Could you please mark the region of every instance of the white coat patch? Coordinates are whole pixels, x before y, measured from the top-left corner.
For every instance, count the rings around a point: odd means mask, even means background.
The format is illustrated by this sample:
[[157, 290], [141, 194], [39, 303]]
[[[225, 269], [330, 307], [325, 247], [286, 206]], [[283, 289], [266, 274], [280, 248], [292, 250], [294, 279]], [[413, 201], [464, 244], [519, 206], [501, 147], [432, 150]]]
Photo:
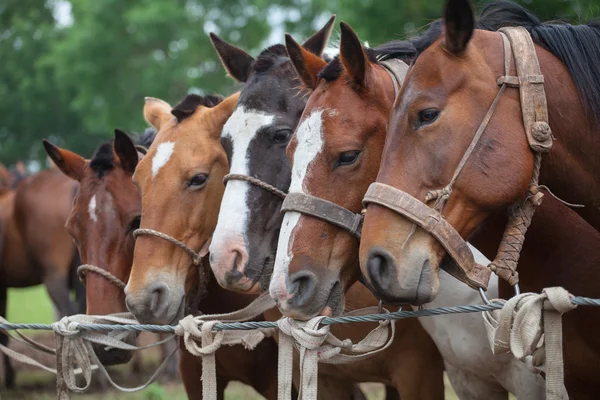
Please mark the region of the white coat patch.
[[[247, 222], [250, 210], [247, 204], [247, 194], [250, 188], [250, 183], [243, 181], [232, 180], [227, 183], [222, 200], [217, 224], [209, 250], [218, 259], [219, 252], [228, 251], [222, 246], [228, 246], [233, 240], [237, 244], [243, 245], [247, 227]], [[230, 168], [230, 173], [248, 175], [250, 158], [248, 153], [250, 144], [259, 130], [273, 124], [275, 116], [254, 110], [246, 110], [243, 106], [239, 106], [234, 112], [223, 127], [222, 137], [230, 139], [232, 144], [232, 156]]]
[[88, 206], [88, 212], [93, 222], [96, 223], [98, 219], [96, 211], [97, 205], [96, 199], [96, 195], [94, 195], [91, 199]]
[[[293, 161], [291, 183], [289, 193], [296, 192], [306, 193], [304, 182], [312, 162], [321, 151], [323, 146], [323, 127], [322, 118], [323, 110], [316, 110], [301, 122], [296, 131], [297, 146], [293, 156]], [[279, 293], [276, 292], [283, 287], [283, 281], [287, 280], [291, 255], [288, 250], [293, 245], [293, 231], [299, 221], [301, 214], [296, 212], [286, 212], [284, 216], [278, 242], [277, 252], [274, 267], [273, 275], [270, 286], [270, 295], [275, 298]]]
[[152, 176], [155, 177], [158, 173], [161, 168], [168, 162], [172, 155], [174, 150], [174, 142], [164, 142], [159, 145], [155, 154], [152, 160]]

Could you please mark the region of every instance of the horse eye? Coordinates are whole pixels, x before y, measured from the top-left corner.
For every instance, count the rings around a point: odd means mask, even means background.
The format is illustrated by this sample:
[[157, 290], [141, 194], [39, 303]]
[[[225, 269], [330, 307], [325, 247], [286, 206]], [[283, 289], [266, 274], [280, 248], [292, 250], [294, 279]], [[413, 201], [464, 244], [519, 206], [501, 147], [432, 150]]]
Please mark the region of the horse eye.
[[188, 182], [188, 187], [196, 189], [199, 188], [203, 187], [206, 183], [208, 178], [207, 174], [202, 173], [200, 174], [194, 175]]
[[276, 131], [273, 137], [273, 142], [277, 144], [283, 144], [288, 142], [291, 136], [291, 130], [287, 129]]
[[360, 151], [348, 151], [340, 154], [336, 167], [346, 165], [350, 165], [356, 162], [360, 153]]
[[417, 127], [418, 127], [429, 124], [435, 121], [438, 117], [440, 113], [441, 112], [437, 109], [433, 108], [431, 108], [420, 111], [418, 115], [418, 123]]
[[129, 231], [132, 232], [140, 228], [141, 216], [135, 216], [131, 221], [129, 225]]

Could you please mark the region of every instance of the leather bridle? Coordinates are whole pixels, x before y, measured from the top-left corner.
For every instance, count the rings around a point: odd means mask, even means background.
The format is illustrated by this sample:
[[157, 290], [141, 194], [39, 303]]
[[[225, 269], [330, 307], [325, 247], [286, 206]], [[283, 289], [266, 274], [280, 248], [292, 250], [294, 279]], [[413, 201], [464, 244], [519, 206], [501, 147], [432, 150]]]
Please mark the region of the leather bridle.
[[[356, 237], [360, 240], [364, 213], [355, 213], [337, 204], [321, 198], [316, 197], [306, 193], [295, 192], [288, 194], [283, 203], [281, 210], [282, 213], [291, 212], [296, 212], [323, 220], [341, 228], [345, 230]], [[394, 87], [394, 98], [398, 96], [400, 90], [400, 86], [404, 79], [409, 67], [406, 63], [398, 59], [391, 59], [378, 62], [389, 74], [392, 79]]]
[[[498, 79], [497, 83], [500, 87], [497, 94], [457, 167], [450, 182], [444, 188], [427, 193], [423, 202], [403, 191], [379, 182], [372, 183], [363, 200], [365, 207], [369, 204], [377, 204], [393, 211], [408, 219], [435, 237], [456, 263], [444, 263], [444, 267], [450, 274], [472, 287], [479, 290], [485, 300], [484, 294], [492, 271], [518, 289], [518, 276], [516, 269], [525, 234], [536, 207], [540, 204], [543, 194], [539, 191], [538, 184], [542, 153], [550, 150], [553, 139], [548, 122], [547, 103], [544, 88], [544, 79], [540, 69], [534, 44], [527, 30], [521, 27], [511, 27], [498, 30], [504, 44], [505, 74]], [[535, 155], [534, 170], [525, 199], [514, 205], [496, 258], [489, 266], [483, 266], [475, 262], [472, 254], [463, 238], [442, 216], [443, 208], [452, 193], [453, 186], [482, 136], [491, 119], [501, 97], [507, 87], [519, 88], [523, 121], [528, 142]], [[510, 76], [513, 54], [518, 76]], [[430, 208], [426, 203], [435, 200], [435, 204]]]

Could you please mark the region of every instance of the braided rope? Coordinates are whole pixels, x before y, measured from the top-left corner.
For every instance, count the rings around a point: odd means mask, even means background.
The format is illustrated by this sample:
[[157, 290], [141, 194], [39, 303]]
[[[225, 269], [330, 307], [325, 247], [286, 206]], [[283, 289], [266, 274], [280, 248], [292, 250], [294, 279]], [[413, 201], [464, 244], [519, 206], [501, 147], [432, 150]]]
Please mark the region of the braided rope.
[[[503, 307], [503, 303], [494, 302], [490, 304], [482, 305], [467, 305], [418, 310], [402, 311], [379, 314], [372, 314], [361, 316], [345, 316], [324, 318], [321, 322], [322, 325], [330, 325], [347, 323], [378, 322], [388, 320], [397, 320], [409, 318], [422, 317], [451, 314], [471, 313], [497, 310]], [[175, 332], [177, 325], [127, 324], [112, 325], [108, 324], [91, 324], [81, 323], [76, 326], [80, 330], [105, 332], [116, 331], [171, 333]], [[259, 321], [244, 322], [218, 323], [213, 326], [213, 331], [230, 330], [248, 330], [268, 328], [277, 328], [277, 322]], [[0, 330], [10, 331], [19, 329], [42, 330], [53, 330], [53, 324], [4, 323], [0, 325]], [[600, 299], [575, 296], [570, 299], [574, 305], [587, 306], [600, 306]]]
[[114, 285], [123, 291], [127, 284], [109, 272], [99, 267], [93, 265], [87, 264], [83, 264], [77, 268], [77, 272], [79, 279], [84, 286], [86, 283], [86, 273], [91, 272], [101, 276]]
[[231, 180], [237, 180], [244, 181], [248, 182], [269, 192], [283, 199], [288, 195], [283, 191], [274, 186], [260, 180], [260, 179], [245, 175], [241, 174], [228, 174], [224, 176], [223, 181], [224, 184]]
[[168, 235], [158, 231], [151, 229], [140, 228], [134, 231], [133, 234], [134, 238], [137, 239], [137, 237], [142, 235], [158, 237], [166, 241], [171, 243], [185, 251], [191, 258], [194, 265], [199, 266], [202, 260], [202, 256], [189, 247], [184, 243]]

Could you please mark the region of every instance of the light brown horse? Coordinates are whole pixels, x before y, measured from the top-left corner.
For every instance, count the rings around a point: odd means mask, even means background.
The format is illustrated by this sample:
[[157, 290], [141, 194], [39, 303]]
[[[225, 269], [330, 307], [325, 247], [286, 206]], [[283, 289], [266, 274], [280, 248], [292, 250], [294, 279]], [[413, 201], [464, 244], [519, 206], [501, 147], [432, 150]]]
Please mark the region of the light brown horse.
[[[223, 190], [222, 178], [228, 170], [227, 158], [220, 142], [220, 133], [223, 125], [232, 112], [238, 98], [237, 93], [221, 102], [220, 98], [190, 95], [174, 108], [159, 99], [147, 99], [143, 114], [158, 132], [157, 138], [137, 167], [134, 180], [140, 189], [142, 210], [141, 228], [152, 228], [184, 241], [189, 247], [203, 254], [213, 230]], [[254, 297], [228, 292], [220, 287], [204, 265], [195, 266], [187, 253], [173, 244], [156, 237], [141, 236], [137, 239], [131, 273], [126, 290], [128, 307], [141, 322], [171, 323], [184, 315], [186, 301], [194, 301], [199, 290], [201, 299], [199, 306], [201, 312], [210, 314], [231, 312], [242, 308], [252, 301]], [[224, 347], [217, 352], [219, 395], [222, 399], [224, 389], [229, 381], [237, 380], [253, 386], [258, 392], [269, 398], [276, 398], [277, 346], [271, 338], [262, 343], [252, 352], [240, 346]], [[181, 359], [181, 372], [188, 396], [201, 399], [202, 391], [200, 379], [201, 360], [183, 351]]]
[[[45, 284], [49, 294], [61, 317], [73, 314], [85, 308], [84, 290], [74, 273], [78, 260], [75, 247], [64, 226], [68, 216], [76, 184], [57, 171], [45, 170], [27, 178], [20, 182], [15, 189], [8, 189], [0, 197], [0, 315], [4, 317], [6, 312], [6, 290], [12, 287], [19, 288]], [[14, 375], [7, 358], [5, 358], [5, 384], [8, 388], [14, 385]], [[75, 288], [78, 305], [73, 304], [70, 299], [70, 288]], [[0, 343], [7, 344], [8, 338], [4, 335], [0, 335]]]
[[[563, 197], [586, 205], [581, 217], [546, 194], [527, 234], [519, 265], [521, 289], [536, 291], [548, 286], [563, 286], [577, 295], [598, 297], [600, 291], [596, 285], [599, 236], [597, 229], [598, 160], [589, 149], [598, 148], [598, 103], [593, 99], [598, 87], [597, 62], [587, 63], [600, 55], [596, 40], [600, 34], [595, 26], [542, 25], [530, 14], [516, 5], [502, 3], [487, 7], [485, 12], [503, 19], [489, 26], [512, 25], [529, 21], [528, 29], [537, 45], [536, 49], [545, 83], [550, 125], [556, 139], [550, 152], [542, 157], [541, 182], [549, 185]], [[426, 192], [440, 188], [447, 184], [498, 90], [495, 79], [505, 74], [502, 39], [499, 33], [474, 29], [473, 12], [468, 1], [448, 1], [444, 18], [444, 30], [438, 40], [420, 55], [409, 73], [390, 118], [388, 138], [377, 180], [423, 200]], [[534, 157], [525, 136], [518, 90], [507, 89], [502, 96], [488, 126], [457, 180], [443, 210], [443, 216], [459, 233], [493, 257], [503, 230], [503, 217], [499, 213], [523, 198], [532, 176]], [[405, 218], [383, 207], [370, 204], [366, 215], [360, 254], [362, 272], [379, 296], [393, 302], [425, 303], [432, 300], [439, 291], [438, 270], [447, 253], [434, 238]], [[578, 398], [592, 398], [598, 394], [597, 373], [600, 364], [600, 345], [595, 332], [600, 325], [599, 310], [589, 308], [564, 315], [565, 378], [568, 392]]]

